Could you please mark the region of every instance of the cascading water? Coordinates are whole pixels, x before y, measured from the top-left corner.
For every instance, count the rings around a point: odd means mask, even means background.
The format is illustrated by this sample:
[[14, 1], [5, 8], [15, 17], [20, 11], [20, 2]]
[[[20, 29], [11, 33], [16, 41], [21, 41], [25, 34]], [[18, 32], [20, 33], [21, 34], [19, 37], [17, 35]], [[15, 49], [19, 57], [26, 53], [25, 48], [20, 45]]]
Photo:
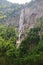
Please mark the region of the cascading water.
[[21, 35], [24, 29], [24, 24], [23, 26], [24, 20], [24, 8], [21, 12], [19, 24], [19, 41], [21, 36]]
[[21, 36], [24, 29], [24, 24], [23, 26], [24, 20], [24, 8], [21, 12], [20, 16], [19, 25], [19, 31], [18, 42], [17, 41], [18, 45], [17, 43], [17, 49], [20, 45], [21, 41]]

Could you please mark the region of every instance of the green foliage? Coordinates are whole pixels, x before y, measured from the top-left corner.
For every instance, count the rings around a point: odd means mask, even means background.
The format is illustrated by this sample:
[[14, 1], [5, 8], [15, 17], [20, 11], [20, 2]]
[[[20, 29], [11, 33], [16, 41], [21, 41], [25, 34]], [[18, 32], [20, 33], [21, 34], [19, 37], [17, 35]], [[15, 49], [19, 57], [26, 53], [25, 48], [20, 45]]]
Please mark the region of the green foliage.
[[15, 52], [16, 46], [15, 48], [16, 38], [17, 38], [16, 33], [14, 27], [10, 25], [10, 26], [7, 27], [3, 25], [1, 25], [0, 28], [0, 56], [5, 56], [12, 57], [16, 57]]
[[28, 33], [27, 39], [26, 37], [24, 40], [23, 40], [19, 49], [16, 49], [16, 41], [17, 37], [16, 33], [17, 35], [15, 28], [11, 25], [10, 24], [7, 28], [5, 25], [1, 25], [0, 28], [0, 65], [43, 65], [43, 42], [42, 38], [41, 40], [40, 37], [39, 33], [41, 29], [39, 28], [32, 28]]
[[36, 45], [39, 43], [40, 39], [39, 33], [40, 29], [38, 28], [34, 28], [30, 30], [26, 39], [22, 41], [20, 49], [20, 57], [23, 57], [27, 55], [29, 51], [29, 49], [31, 49]]
[[[4, 1], [2, 1], [4, 0], [0, 1], [0, 19], [3, 19], [4, 21], [7, 20], [7, 18], [10, 19], [16, 16], [17, 14], [18, 16], [18, 12], [22, 9], [23, 6], [19, 4], [14, 3], [14, 4], [11, 3], [5, 0]], [[3, 5], [2, 3], [3, 2]], [[4, 19], [5, 19], [6, 20], [4, 20]], [[3, 22], [3, 21], [2, 20], [2, 22]]]
[[16, 38], [16, 33], [14, 28], [12, 27], [14, 26], [9, 25], [6, 31], [6, 38], [4, 39], [10, 39], [10, 37], [13, 41], [13, 38]]
[[35, 28], [31, 29], [28, 35], [29, 43], [30, 44], [37, 44], [39, 42], [40, 38], [39, 34], [40, 28]]

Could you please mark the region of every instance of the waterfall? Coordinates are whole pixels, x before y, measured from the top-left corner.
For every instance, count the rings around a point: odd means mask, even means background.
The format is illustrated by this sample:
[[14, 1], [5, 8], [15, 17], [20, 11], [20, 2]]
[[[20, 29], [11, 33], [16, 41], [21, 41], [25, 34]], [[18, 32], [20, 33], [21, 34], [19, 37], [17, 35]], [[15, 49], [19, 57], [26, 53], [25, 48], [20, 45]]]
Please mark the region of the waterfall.
[[19, 23], [19, 40], [20, 42], [20, 38], [24, 29], [24, 24], [23, 26], [24, 20], [24, 8], [21, 12]]
[[23, 32], [24, 28], [24, 23], [23, 25], [24, 21], [24, 8], [21, 12], [19, 22], [19, 32], [17, 44], [17, 49], [20, 45], [21, 41], [21, 36]]

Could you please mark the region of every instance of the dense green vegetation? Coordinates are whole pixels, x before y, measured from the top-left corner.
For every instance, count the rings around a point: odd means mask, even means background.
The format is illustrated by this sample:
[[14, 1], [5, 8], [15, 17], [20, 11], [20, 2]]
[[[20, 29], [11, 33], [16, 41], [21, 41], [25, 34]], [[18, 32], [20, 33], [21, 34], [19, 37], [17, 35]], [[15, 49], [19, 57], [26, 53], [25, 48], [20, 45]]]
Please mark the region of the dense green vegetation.
[[[6, 0], [0, 0], [0, 23], [8, 24], [6, 22], [6, 21], [9, 22], [7, 21], [12, 20], [13, 22], [13, 18], [17, 17], [20, 13], [21, 10], [24, 6], [17, 3], [12, 3]], [[15, 20], [14, 19], [14, 21], [15, 21]]]
[[[22, 41], [20, 46], [17, 50], [16, 45], [16, 41], [18, 36], [18, 32], [17, 34], [15, 27], [11, 25], [5, 26], [6, 25], [0, 25], [0, 65], [43, 65], [43, 17], [39, 18], [41, 19], [37, 19], [37, 22], [35, 27], [27, 31], [30, 31], [27, 33], [27, 37]], [[4, 22], [9, 19], [11, 20], [12, 18], [19, 14], [20, 14], [20, 10], [23, 8], [27, 7], [31, 7], [35, 2], [33, 2], [33, 0], [29, 3], [31, 4], [26, 3], [25, 5], [15, 4], [13, 4], [5, 0], [0, 0], [0, 24], [2, 24], [2, 22]], [[35, 0], [38, 1], [39, 3], [39, 0]]]
[[[0, 25], [0, 65], [43, 65], [43, 35], [42, 31], [43, 33], [43, 28], [42, 24], [39, 24], [39, 26], [36, 26], [34, 28], [30, 29], [29, 33], [28, 31], [28, 36], [23, 40], [19, 48], [17, 50], [16, 46], [17, 34], [15, 27], [14, 29], [14, 26], [10, 25], [7, 27], [4, 25]], [[42, 18], [41, 17], [40, 22], [42, 22]], [[38, 25], [39, 21], [38, 19], [37, 25]]]

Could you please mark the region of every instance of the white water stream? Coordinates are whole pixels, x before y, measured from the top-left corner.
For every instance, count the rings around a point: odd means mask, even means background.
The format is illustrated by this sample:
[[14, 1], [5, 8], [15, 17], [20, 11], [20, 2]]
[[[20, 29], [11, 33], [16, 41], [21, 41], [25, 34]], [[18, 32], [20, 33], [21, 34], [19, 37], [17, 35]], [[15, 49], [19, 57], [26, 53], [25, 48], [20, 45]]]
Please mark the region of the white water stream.
[[24, 29], [24, 24], [23, 26], [24, 20], [24, 8], [21, 12], [20, 16], [19, 25], [19, 34], [17, 44], [17, 49], [20, 45], [21, 41], [21, 36]]

